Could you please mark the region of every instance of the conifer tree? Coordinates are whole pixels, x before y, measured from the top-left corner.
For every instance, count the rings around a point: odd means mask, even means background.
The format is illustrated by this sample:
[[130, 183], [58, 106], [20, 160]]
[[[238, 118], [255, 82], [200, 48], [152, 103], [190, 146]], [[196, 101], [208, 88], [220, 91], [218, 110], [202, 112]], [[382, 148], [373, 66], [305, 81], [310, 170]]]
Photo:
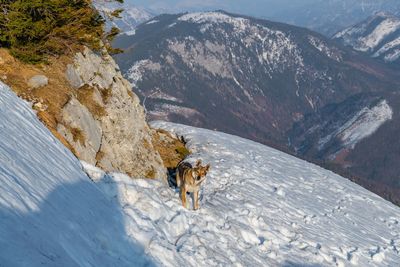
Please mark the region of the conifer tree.
[[[116, 34], [118, 30], [114, 29], [108, 34], [104, 32], [104, 18], [93, 8], [91, 0], [0, 0], [0, 46], [9, 48], [11, 53], [18, 58], [26, 62], [35, 63], [45, 61], [47, 56], [56, 56], [62, 54], [78, 45], [86, 45], [94, 49], [100, 49], [100, 41], [109, 42]], [[112, 48], [107, 43], [106, 48]], [[124, 2], [120, 0], [115, 1]]]

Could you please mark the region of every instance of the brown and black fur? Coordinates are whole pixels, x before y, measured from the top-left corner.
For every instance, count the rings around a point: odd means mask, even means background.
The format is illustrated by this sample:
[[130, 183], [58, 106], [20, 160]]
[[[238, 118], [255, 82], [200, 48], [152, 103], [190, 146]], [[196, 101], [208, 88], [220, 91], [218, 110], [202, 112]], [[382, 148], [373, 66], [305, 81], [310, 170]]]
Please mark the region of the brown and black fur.
[[182, 201], [182, 205], [186, 208], [188, 208], [188, 205], [186, 197], [187, 192], [193, 193], [194, 205], [195, 210], [199, 209], [199, 192], [201, 184], [203, 183], [210, 168], [209, 164], [205, 166], [201, 166], [201, 162], [199, 159], [194, 167], [190, 163], [186, 162], [182, 162], [178, 165], [176, 175], [177, 186], [180, 188], [180, 196]]

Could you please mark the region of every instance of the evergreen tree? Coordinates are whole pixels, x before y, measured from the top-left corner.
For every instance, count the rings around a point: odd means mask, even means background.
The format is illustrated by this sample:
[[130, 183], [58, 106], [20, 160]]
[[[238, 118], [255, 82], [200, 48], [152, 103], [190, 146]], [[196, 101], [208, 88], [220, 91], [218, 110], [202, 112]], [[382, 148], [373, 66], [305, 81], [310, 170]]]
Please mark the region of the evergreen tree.
[[12, 54], [18, 58], [26, 62], [35, 63], [45, 61], [47, 56], [62, 54], [78, 45], [86, 45], [94, 49], [99, 49], [101, 40], [107, 43], [106, 47], [112, 49], [108, 42], [115, 36], [117, 31], [115, 29], [110, 33], [104, 33], [104, 25], [105, 21], [98, 12], [94, 9], [90, 0], [0, 0], [0, 46], [9, 48]]

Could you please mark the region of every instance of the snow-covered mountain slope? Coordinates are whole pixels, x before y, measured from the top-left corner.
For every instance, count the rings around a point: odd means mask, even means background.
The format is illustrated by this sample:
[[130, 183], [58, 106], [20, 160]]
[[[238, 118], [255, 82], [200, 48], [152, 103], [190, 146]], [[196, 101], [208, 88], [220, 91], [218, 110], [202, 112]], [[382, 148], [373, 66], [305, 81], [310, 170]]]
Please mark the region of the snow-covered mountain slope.
[[197, 211], [185, 210], [181, 205], [177, 192], [156, 181], [128, 180], [120, 175], [102, 178], [102, 174], [92, 170], [93, 177], [102, 180], [100, 184], [104, 189], [111, 179], [124, 189], [123, 204], [125, 213], [130, 217], [131, 228], [141, 233], [139, 238], [149, 250], [153, 257], [167, 266], [396, 266], [400, 260], [400, 209], [348, 180], [316, 166], [260, 144], [248, 140], [218, 132], [163, 122], [156, 122], [151, 125], [157, 128], [162, 128], [184, 137], [193, 153], [190, 157], [193, 161], [200, 158], [206, 163], [211, 163], [211, 170], [201, 192], [201, 209]]
[[373, 16], [362, 22], [337, 33], [333, 38], [343, 42], [345, 45], [350, 46], [356, 50], [368, 53], [373, 57], [380, 58], [387, 62], [400, 62], [400, 17], [387, 13], [380, 12]]
[[[28, 104], [20, 99], [4, 84], [0, 83], [0, 267], [33, 266], [113, 266], [152, 265], [153, 261], [144, 254], [142, 246], [132, 237], [127, 236], [124, 217], [119, 204], [114, 202], [101, 192], [82, 170], [81, 164], [40, 122]], [[115, 187], [109, 186], [108, 191], [117, 191]]]
[[197, 212], [182, 208], [176, 191], [156, 180], [134, 180], [122, 174], [107, 174], [83, 162], [85, 170], [95, 182], [94, 184], [83, 172], [81, 165], [67, 149], [63, 147], [37, 119], [27, 103], [20, 100], [4, 85], [0, 85], [0, 266], [181, 266], [396, 266], [400, 259], [400, 209], [388, 202], [343, 178], [323, 169], [257, 143], [222, 133], [162, 122], [157, 122], [152, 125], [185, 137], [193, 153], [190, 160], [201, 158], [204, 162], [211, 163], [212, 167], [201, 193], [201, 209]]
[[102, 0], [95, 0], [94, 2], [97, 9], [102, 12], [109, 13], [115, 10], [122, 9], [124, 11], [120, 14], [120, 18], [108, 19], [107, 22], [107, 28], [114, 26], [120, 29], [122, 33], [129, 35], [135, 34], [135, 29], [137, 25], [146, 21], [150, 20], [154, 15], [153, 13], [144, 8], [136, 6], [129, 2], [119, 3], [115, 1], [110, 2], [106, 2]]

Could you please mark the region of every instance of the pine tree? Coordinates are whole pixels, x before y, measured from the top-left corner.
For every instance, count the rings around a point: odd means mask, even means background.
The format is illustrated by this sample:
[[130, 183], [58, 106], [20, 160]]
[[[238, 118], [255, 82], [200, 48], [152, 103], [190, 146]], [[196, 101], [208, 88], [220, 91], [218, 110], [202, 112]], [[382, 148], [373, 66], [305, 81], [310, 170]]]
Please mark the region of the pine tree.
[[[32, 0], [28, 1], [24, 0], [0, 0], [0, 46], [9, 48], [11, 53], [18, 58], [26, 62], [35, 63], [45, 61], [48, 56], [54, 56], [62, 54], [71, 49], [77, 45], [86, 45], [94, 49], [100, 49], [100, 41], [109, 42], [118, 32], [114, 29], [108, 34], [104, 32], [104, 26], [105, 20], [92, 6], [91, 0]], [[109, 44], [105, 46], [112, 48]]]

